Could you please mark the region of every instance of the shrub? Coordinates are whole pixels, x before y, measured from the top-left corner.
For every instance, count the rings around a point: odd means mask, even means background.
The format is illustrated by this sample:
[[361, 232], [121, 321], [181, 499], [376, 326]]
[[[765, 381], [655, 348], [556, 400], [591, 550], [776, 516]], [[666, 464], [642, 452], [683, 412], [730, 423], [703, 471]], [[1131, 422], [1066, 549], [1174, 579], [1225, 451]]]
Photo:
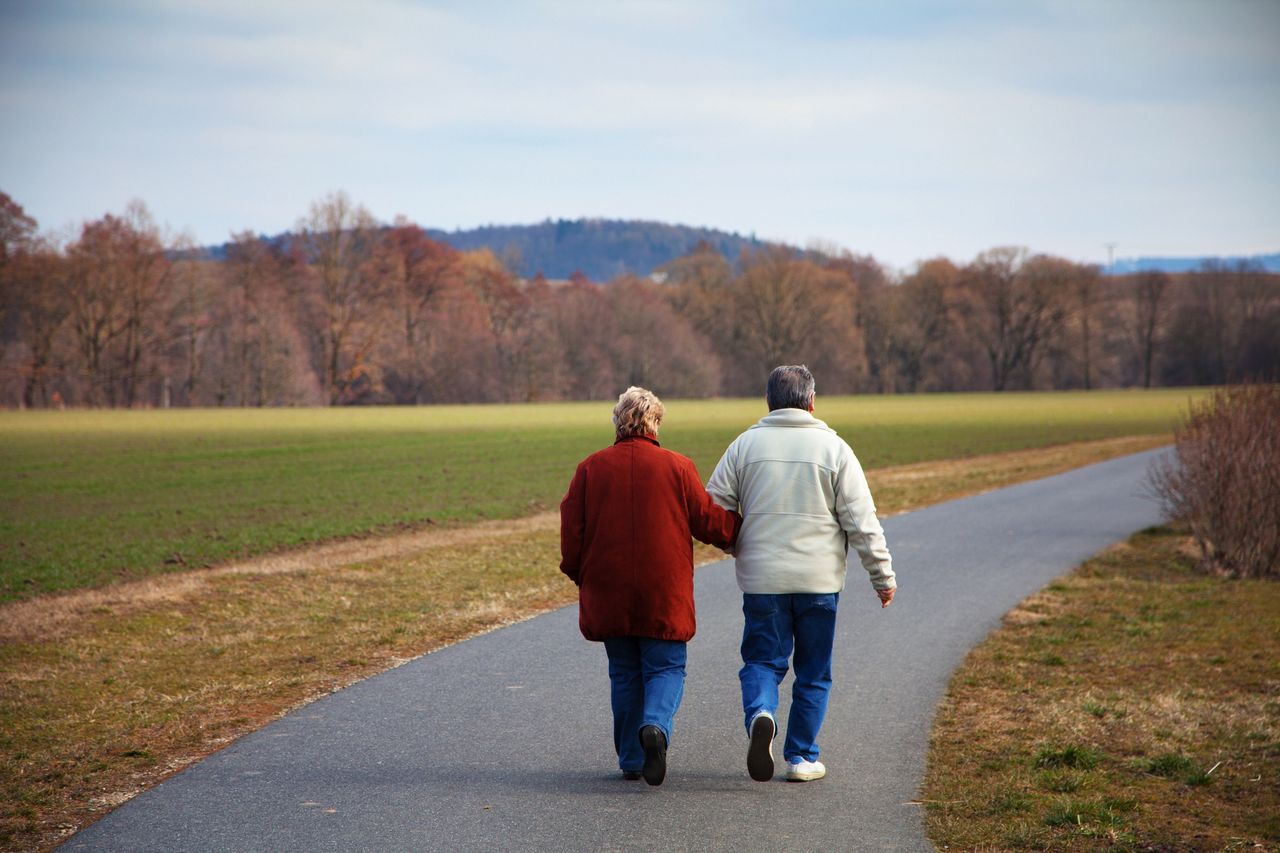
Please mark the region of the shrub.
[[1200, 551], [1200, 567], [1207, 572], [1233, 577], [1277, 577], [1280, 573], [1280, 384], [1250, 384], [1219, 389], [1200, 405], [1193, 405], [1186, 423], [1175, 432], [1175, 452], [1153, 466], [1149, 479], [1168, 516], [1186, 520]]

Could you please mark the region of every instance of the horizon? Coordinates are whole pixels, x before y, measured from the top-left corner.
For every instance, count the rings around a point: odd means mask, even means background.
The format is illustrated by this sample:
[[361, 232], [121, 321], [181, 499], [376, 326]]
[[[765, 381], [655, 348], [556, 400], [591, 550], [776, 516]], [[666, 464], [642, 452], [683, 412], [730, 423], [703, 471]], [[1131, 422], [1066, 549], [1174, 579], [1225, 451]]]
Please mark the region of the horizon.
[[[650, 225], [713, 231], [746, 241], [751, 240], [774, 244], [801, 251], [824, 251], [803, 246], [766, 240], [755, 235], [684, 223], [642, 219], [621, 219], [605, 217], [546, 218], [533, 222], [509, 223], [484, 223], [468, 228], [445, 229], [413, 222], [409, 223], [429, 234], [453, 235], [470, 234], [488, 229], [531, 228], [558, 222], [595, 222]], [[1188, 262], [1215, 261], [1229, 262], [1280, 259], [1280, 247], [1273, 251], [1256, 252], [1245, 255], [1166, 255], [1116, 256], [1111, 260], [1114, 266], [1164, 261], [1177, 263]], [[942, 257], [961, 266], [975, 259], [944, 256], [916, 259], [904, 266], [896, 266], [872, 255], [870, 256], [889, 272], [905, 273], [922, 263]], [[200, 244], [196, 247], [204, 250], [224, 248], [232, 243], [231, 239], [214, 243]], [[276, 239], [294, 234], [294, 228], [272, 234], [257, 234], [261, 239]], [[1110, 274], [1106, 261], [1096, 263], [1104, 274]], [[381, 228], [394, 228], [394, 223], [378, 222]], [[1028, 249], [1029, 255], [1040, 254], [1034, 247], [1016, 247]], [[1137, 270], [1120, 270], [1114, 274], [1123, 275]], [[989, 246], [984, 251], [1001, 247]]]
[[806, 248], [825, 243], [900, 269], [939, 254], [962, 262], [993, 246], [1010, 245], [1091, 263], [1146, 257], [1232, 257], [1274, 254], [1280, 227], [1280, 164], [1272, 153], [1280, 122], [1280, 5], [1260, 0], [1108, 3], [995, 2], [964, 6], [926, 0], [885, 8], [869, 3], [812, 2], [794, 5], [638, 2], [602, 8], [586, 3], [481, 4], [370, 2], [354, 14], [341, 2], [299, 5], [112, 0], [102, 3], [13, 3], [0, 8], [0, 92], [9, 111], [0, 139], [0, 186], [50, 233], [73, 228], [141, 199], [159, 223], [204, 245], [219, 245], [239, 230], [274, 235], [292, 229], [311, 203], [340, 188], [385, 223], [399, 215], [442, 232], [577, 219], [638, 220], [705, 228]]

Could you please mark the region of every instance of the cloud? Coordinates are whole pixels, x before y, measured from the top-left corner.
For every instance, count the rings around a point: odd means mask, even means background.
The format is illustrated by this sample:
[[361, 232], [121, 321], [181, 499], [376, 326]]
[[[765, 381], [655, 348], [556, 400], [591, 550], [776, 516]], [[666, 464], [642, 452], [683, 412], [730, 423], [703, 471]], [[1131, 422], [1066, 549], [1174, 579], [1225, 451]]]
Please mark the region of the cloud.
[[4, 7], [0, 100], [11, 119], [0, 136], [0, 183], [42, 219], [97, 216], [125, 186], [204, 238], [238, 229], [285, 227], [320, 193], [342, 187], [385, 218], [402, 211], [442, 226], [592, 214], [689, 221], [802, 242], [818, 236], [908, 260], [939, 245], [960, 253], [1012, 239], [1035, 239], [1042, 249], [1080, 255], [1108, 239], [1194, 242], [1196, 252], [1280, 233], [1280, 168], [1270, 151], [1280, 128], [1279, 7], [1272, 3], [1092, 2], [877, 3], [655, 2], [424, 3], [395, 0], [301, 3], [186, 1]]

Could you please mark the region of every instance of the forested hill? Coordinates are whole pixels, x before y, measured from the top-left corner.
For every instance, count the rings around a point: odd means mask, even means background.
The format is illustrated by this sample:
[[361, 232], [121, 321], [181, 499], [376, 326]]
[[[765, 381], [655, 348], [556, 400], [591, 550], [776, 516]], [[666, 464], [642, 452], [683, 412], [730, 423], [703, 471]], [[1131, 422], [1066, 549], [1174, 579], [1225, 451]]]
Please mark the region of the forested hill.
[[1177, 273], [1188, 272], [1203, 268], [1207, 262], [1229, 267], [1235, 267], [1244, 264], [1274, 273], [1280, 273], [1280, 253], [1263, 255], [1219, 257], [1147, 257], [1116, 259], [1112, 271], [1116, 276], [1149, 271], [1161, 271], [1169, 273]]
[[464, 251], [488, 247], [520, 275], [531, 277], [539, 272], [552, 279], [565, 279], [578, 270], [594, 281], [604, 282], [624, 273], [646, 275], [667, 262], [686, 254], [703, 240], [732, 260], [737, 260], [742, 250], [764, 245], [759, 239], [712, 229], [645, 221], [600, 219], [548, 220], [532, 225], [497, 225], [447, 232], [428, 228], [431, 237]]
[[[744, 251], [764, 246], [769, 241], [715, 229], [648, 221], [584, 218], [572, 220], [548, 220], [528, 225], [494, 225], [450, 231], [428, 228], [423, 230], [432, 238], [465, 252], [487, 247], [517, 275], [530, 278], [540, 272], [549, 279], [566, 279], [578, 271], [594, 282], [607, 282], [626, 272], [644, 277], [668, 262], [685, 255], [703, 241], [735, 263]], [[1187, 272], [1211, 265], [1233, 267], [1243, 264], [1270, 272], [1280, 272], [1280, 253], [1247, 257], [1154, 257], [1116, 258], [1111, 271], [1115, 276], [1155, 270], [1173, 273]], [[202, 249], [210, 259], [225, 260], [227, 244]], [[286, 232], [269, 240], [287, 243], [292, 235]]]

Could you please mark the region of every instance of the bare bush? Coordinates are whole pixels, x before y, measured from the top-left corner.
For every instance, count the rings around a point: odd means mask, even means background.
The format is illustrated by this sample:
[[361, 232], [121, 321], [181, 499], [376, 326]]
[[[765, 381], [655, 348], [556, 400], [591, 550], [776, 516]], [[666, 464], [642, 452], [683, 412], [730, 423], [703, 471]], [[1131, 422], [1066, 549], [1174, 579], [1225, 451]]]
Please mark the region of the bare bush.
[[1192, 408], [1186, 423], [1175, 432], [1175, 453], [1153, 467], [1150, 481], [1170, 517], [1186, 519], [1201, 553], [1200, 566], [1206, 571], [1232, 577], [1280, 577], [1280, 384], [1250, 384], [1219, 389], [1205, 402]]

